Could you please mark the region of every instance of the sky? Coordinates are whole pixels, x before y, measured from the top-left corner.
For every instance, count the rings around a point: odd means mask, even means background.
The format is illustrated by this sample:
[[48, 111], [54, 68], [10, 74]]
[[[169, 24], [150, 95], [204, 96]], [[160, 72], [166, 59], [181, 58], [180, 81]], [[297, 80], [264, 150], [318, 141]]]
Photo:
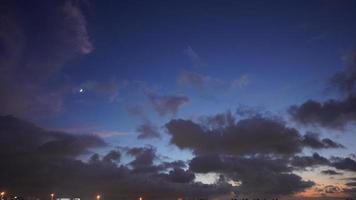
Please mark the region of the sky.
[[79, 196], [89, 200], [100, 194], [103, 199], [163, 199], [194, 198], [225, 199], [240, 198], [325, 199], [342, 199], [356, 196], [356, 131], [356, 0], [229, 1], [225, 0], [188, 1], [52, 0], [2, 0], [0, 4], [0, 170], [0, 189], [10, 195], [47, 199], [52, 192], [57, 197]]

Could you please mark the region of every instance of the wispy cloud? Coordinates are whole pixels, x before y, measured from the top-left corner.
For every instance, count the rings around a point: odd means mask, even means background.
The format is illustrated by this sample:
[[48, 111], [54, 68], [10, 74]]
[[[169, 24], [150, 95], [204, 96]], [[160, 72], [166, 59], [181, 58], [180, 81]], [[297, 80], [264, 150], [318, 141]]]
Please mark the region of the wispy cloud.
[[221, 80], [221, 79], [193, 72], [188, 71], [184, 71], [179, 75], [178, 79], [178, 83], [185, 86], [189, 86], [196, 87], [200, 89], [220, 89], [225, 90], [233, 88], [237, 86], [241, 88], [246, 86], [249, 84], [250, 80], [249, 76], [246, 74], [244, 74], [237, 78], [229, 82]]
[[194, 67], [200, 67], [202, 66], [202, 62], [200, 57], [196, 51], [190, 46], [189, 45], [184, 51], [183, 50], [184, 54], [188, 56], [191, 62]]

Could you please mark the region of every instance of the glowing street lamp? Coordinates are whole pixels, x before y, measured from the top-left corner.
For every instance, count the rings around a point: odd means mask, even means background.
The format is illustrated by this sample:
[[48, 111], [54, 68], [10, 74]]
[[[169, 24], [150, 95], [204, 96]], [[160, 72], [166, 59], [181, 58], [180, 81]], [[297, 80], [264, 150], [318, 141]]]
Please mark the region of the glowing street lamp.
[[139, 197], [139, 200], [143, 200], [143, 197]]
[[5, 193], [3, 190], [0, 194], [1, 198], [1, 200], [3, 200]]
[[97, 195], [96, 198], [96, 200], [100, 200], [101, 199], [101, 195]]
[[54, 195], [56, 194], [52, 193], [49, 195], [51, 196], [51, 200], [55, 199], [54, 198]]

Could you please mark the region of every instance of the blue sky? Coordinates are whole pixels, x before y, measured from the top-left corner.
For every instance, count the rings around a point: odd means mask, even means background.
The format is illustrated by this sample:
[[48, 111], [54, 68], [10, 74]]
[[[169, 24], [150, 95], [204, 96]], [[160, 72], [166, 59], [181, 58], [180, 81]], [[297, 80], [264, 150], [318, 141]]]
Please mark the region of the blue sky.
[[[356, 28], [356, 2], [352, 0], [338, 1], [318, 0], [306, 1], [135, 1], [69, 1], [37, 2], [18, 1], [4, 3], [4, 24], [9, 27], [0, 30], [3, 47], [0, 51], [6, 55], [0, 63], [4, 67], [3, 84], [12, 87], [2, 87], [4, 99], [0, 104], [0, 114], [8, 114], [31, 121], [44, 128], [78, 134], [94, 134], [104, 139], [110, 146], [93, 150], [103, 155], [118, 146], [131, 148], [152, 145], [164, 160], [183, 160], [188, 162], [198, 155], [199, 147], [181, 147], [171, 139], [174, 135], [165, 126], [174, 119], [184, 119], [198, 123], [206, 117], [242, 108], [282, 119], [287, 127], [295, 127], [302, 136], [309, 132], [317, 132], [322, 137], [328, 138], [348, 148], [312, 149], [304, 148], [298, 155], [310, 155], [315, 152], [326, 157], [340, 156], [347, 157], [356, 152], [352, 143], [356, 138], [352, 127], [355, 119], [345, 121], [349, 126], [335, 128], [316, 120], [317, 126], [308, 126], [304, 120], [293, 119], [289, 112], [291, 106], [304, 104], [309, 100], [322, 103], [331, 99], [343, 101], [344, 96], [354, 96], [340, 92], [330, 82], [331, 77], [349, 66], [349, 55], [354, 56]], [[59, 16], [57, 7], [64, 8], [64, 14]], [[127, 165], [133, 157], [127, 156], [125, 161]], [[306, 170], [300, 173], [302, 177], [310, 172]]]

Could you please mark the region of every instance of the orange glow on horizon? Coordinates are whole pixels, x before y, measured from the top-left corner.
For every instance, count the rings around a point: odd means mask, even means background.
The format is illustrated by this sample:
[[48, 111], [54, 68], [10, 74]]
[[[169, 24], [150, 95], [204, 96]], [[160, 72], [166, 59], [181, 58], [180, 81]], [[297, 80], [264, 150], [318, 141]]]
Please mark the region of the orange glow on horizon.
[[317, 188], [319, 187], [313, 187], [301, 192], [300, 192], [295, 195], [296, 197], [309, 198], [313, 198], [328, 197], [339, 198], [343, 198], [348, 197], [348, 195], [342, 191], [343, 187], [341, 187], [341, 191], [340, 192], [328, 193], [324, 191], [321, 191]]

